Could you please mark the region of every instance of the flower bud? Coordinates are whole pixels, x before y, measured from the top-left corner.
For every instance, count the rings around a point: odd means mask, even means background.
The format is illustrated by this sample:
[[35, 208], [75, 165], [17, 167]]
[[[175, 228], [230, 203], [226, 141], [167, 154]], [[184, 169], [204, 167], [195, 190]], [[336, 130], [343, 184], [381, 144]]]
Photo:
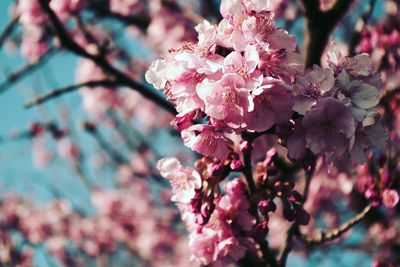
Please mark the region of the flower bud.
[[241, 169], [242, 167], [243, 169], [243, 165], [241, 161], [236, 159], [233, 159], [230, 164], [230, 167], [233, 171], [237, 171]]
[[266, 200], [261, 200], [258, 204], [258, 209], [261, 215], [266, 216], [267, 216], [268, 212], [274, 212], [276, 211], [276, 207], [275, 203], [271, 200], [268, 200], [264, 199]]
[[385, 206], [389, 208], [394, 208], [398, 203], [400, 199], [397, 191], [393, 189], [385, 189], [382, 194], [382, 201]]

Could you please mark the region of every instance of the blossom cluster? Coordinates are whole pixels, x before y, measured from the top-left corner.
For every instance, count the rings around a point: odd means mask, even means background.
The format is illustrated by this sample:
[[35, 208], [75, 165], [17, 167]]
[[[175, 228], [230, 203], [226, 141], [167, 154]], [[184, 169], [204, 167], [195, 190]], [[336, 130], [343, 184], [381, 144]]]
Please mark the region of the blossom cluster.
[[385, 70], [389, 70], [394, 71], [399, 68], [400, 61], [400, 57], [398, 49], [400, 45], [400, 30], [398, 24], [399, 17], [393, 17], [392, 19], [388, 19], [382, 23], [376, 25], [363, 28], [360, 34], [361, 35], [360, 40], [355, 50], [360, 53], [366, 53], [371, 54], [371, 57], [375, 60], [379, 60], [381, 65], [379, 69]]
[[[75, 211], [68, 201], [62, 200], [55, 200], [44, 206], [37, 207], [23, 199], [13, 196], [6, 197], [0, 202], [1, 219], [0, 240], [2, 244], [2, 256], [0, 260], [1, 264], [24, 267], [33, 266], [32, 253], [35, 247], [41, 245], [64, 266], [76, 266], [82, 264], [82, 255], [95, 259], [101, 255], [111, 255], [117, 251], [119, 245], [123, 245], [140, 260], [148, 262], [148, 266], [188, 266], [189, 252], [185, 245], [187, 242], [186, 238], [170, 226], [177, 212], [172, 209], [164, 209], [161, 214], [152, 201], [149, 189], [144, 181], [135, 181], [125, 185], [125, 189], [105, 190], [92, 191], [91, 198], [96, 214], [90, 215]], [[21, 244], [15, 244], [14, 233], [20, 233]]]
[[[23, 28], [23, 37], [21, 45], [21, 52], [24, 57], [31, 61], [35, 62], [50, 49], [50, 34], [51, 30], [49, 26], [47, 15], [42, 9], [38, 0], [20, 0], [15, 9], [15, 15], [19, 17], [19, 21]], [[73, 13], [78, 11], [84, 4], [84, 0], [75, 0], [71, 1], [65, 0], [52, 0], [49, 5], [61, 21], [65, 22], [70, 18]]]
[[372, 62], [367, 54], [360, 54], [354, 57], [343, 56], [340, 52], [333, 47], [328, 54], [328, 67], [323, 68], [316, 65], [311, 69], [306, 70], [302, 77], [297, 77], [294, 87], [294, 103], [293, 110], [304, 117], [295, 120], [293, 135], [288, 138], [288, 144], [289, 156], [294, 159], [300, 159], [305, 153], [305, 148], [309, 149], [316, 155], [323, 155], [336, 158], [350, 153], [352, 159], [359, 163], [366, 162], [366, 152], [372, 148], [383, 148], [386, 140], [386, 135], [384, 129], [379, 123], [380, 114], [378, 113], [377, 106], [379, 102], [381, 83], [380, 76], [374, 71]]
[[[217, 26], [213, 25], [206, 21], [196, 27], [198, 35], [198, 43], [188, 43], [179, 49], [171, 50], [165, 59], [154, 61], [146, 74], [146, 79], [157, 88], [163, 89], [170, 100], [174, 102], [179, 113], [175, 122], [182, 133], [187, 145], [204, 155], [210, 156], [217, 153], [216, 157], [222, 160], [227, 158], [229, 150], [229, 141], [222, 132], [265, 131], [277, 124], [288, 121], [292, 114], [292, 100], [289, 84], [295, 74], [299, 74], [302, 68], [301, 59], [295, 51], [296, 47], [295, 38], [283, 30], [275, 28], [272, 14], [267, 3], [255, 5], [255, 1], [248, 1], [244, 3], [240, 1], [229, 2], [224, 0], [221, 5], [221, 12], [224, 18]], [[191, 121], [196, 117], [200, 117], [204, 114], [208, 116], [209, 125], [191, 125]]]
[[[224, 18], [216, 27], [205, 21], [197, 26], [198, 43], [188, 43], [178, 49], [171, 49], [169, 54], [163, 59], [154, 61], [146, 74], [146, 79], [157, 88], [163, 89], [169, 100], [175, 103], [178, 114], [174, 122], [177, 129], [181, 130], [184, 143], [193, 150], [205, 156], [211, 156], [223, 161], [229, 157], [236, 135], [245, 132], [264, 132], [283, 125], [292, 130], [281, 135], [287, 140], [289, 155], [292, 159], [301, 159], [308, 148], [314, 155], [324, 155], [328, 157], [350, 155], [356, 162], [364, 162], [366, 158], [365, 151], [373, 147], [382, 147], [385, 141], [385, 134], [378, 122], [379, 115], [376, 108], [379, 101], [381, 82], [379, 75], [374, 71], [371, 60], [365, 53], [352, 58], [342, 55], [333, 49], [330, 53], [327, 69], [317, 66], [303, 73], [302, 59], [296, 51], [296, 39], [285, 31], [274, 26], [274, 18], [267, 1], [221, 1], [221, 12]], [[208, 124], [193, 124], [194, 121], [205, 117]]]
[[[289, 160], [310, 161], [316, 156], [322, 156], [328, 164], [347, 157], [359, 163], [366, 161], [371, 148], [383, 148], [387, 136], [379, 121], [380, 115], [377, 108], [382, 82], [367, 54], [361, 54], [354, 57], [344, 56], [333, 46], [329, 49], [326, 67], [315, 66], [304, 71], [301, 57], [296, 51], [296, 40], [285, 31], [275, 27], [273, 10], [268, 1], [222, 1], [220, 9], [223, 19], [217, 26], [205, 21], [197, 26], [198, 42], [184, 44], [181, 48], [171, 49], [165, 58], [153, 62], [146, 74], [147, 81], [159, 89], [163, 89], [168, 99], [174, 103], [178, 114], [172, 124], [180, 131], [184, 144], [205, 157], [196, 162], [196, 169], [185, 167], [175, 158], [166, 158], [159, 161], [157, 167], [162, 175], [171, 182], [173, 193], [172, 200], [177, 203], [189, 231], [189, 242], [193, 257], [202, 264], [225, 265], [243, 257], [246, 251], [254, 251], [254, 244], [263, 240], [268, 232], [269, 213], [273, 213], [278, 209], [274, 199], [278, 198], [283, 217], [300, 225], [309, 224], [310, 216], [303, 206], [304, 200], [292, 181], [281, 174], [275, 163], [278, 154], [273, 147], [265, 154], [265, 160], [257, 163], [255, 189], [251, 185], [253, 178], [248, 173], [253, 171], [244, 159], [253, 149], [252, 136], [275, 136], [274, 142], [287, 147]], [[228, 181], [225, 190], [220, 189], [220, 183], [232, 171], [240, 171], [246, 176], [247, 186], [238, 178]], [[248, 196], [255, 191], [262, 195], [251, 205]], [[257, 211], [250, 213], [250, 206], [257, 204]], [[307, 172], [314, 167], [309, 164]], [[392, 193], [392, 202], [396, 202]]]
[[157, 0], [159, 1], [151, 1], [148, 6], [150, 21], [146, 34], [146, 40], [149, 44], [153, 45], [155, 50], [165, 53], [172, 47], [181, 46], [183, 43], [196, 38], [196, 33], [194, 29], [195, 23], [184, 15], [182, 11], [178, 9], [169, 7], [168, 3], [175, 3], [172, 1], [168, 2]]
[[157, 166], [161, 174], [171, 182], [172, 188], [174, 194], [172, 200], [177, 203], [183, 220], [189, 231], [189, 245], [192, 255], [192, 259], [203, 265], [214, 264], [211, 266], [225, 266], [230, 263], [236, 262], [244, 256], [247, 250], [254, 249], [254, 232], [255, 218], [249, 212], [250, 205], [247, 199], [247, 189], [244, 183], [238, 178], [233, 179], [225, 184], [225, 190], [226, 194], [215, 194], [215, 188], [210, 185], [211, 177], [209, 180], [210, 184], [203, 183], [202, 176], [194, 169], [187, 167], [183, 167], [179, 161], [175, 158], [166, 158], [159, 161]]
[[[395, 11], [394, 16], [388, 18], [384, 21], [376, 25], [364, 27], [360, 34], [360, 40], [355, 50], [360, 53], [369, 53], [374, 63], [381, 72], [382, 76], [386, 83], [385, 87], [388, 89], [392, 89], [400, 85], [398, 79], [400, 63], [400, 54], [399, 50], [400, 44], [400, 31], [399, 22], [400, 20]], [[392, 8], [392, 10], [396, 10], [396, 8]]]

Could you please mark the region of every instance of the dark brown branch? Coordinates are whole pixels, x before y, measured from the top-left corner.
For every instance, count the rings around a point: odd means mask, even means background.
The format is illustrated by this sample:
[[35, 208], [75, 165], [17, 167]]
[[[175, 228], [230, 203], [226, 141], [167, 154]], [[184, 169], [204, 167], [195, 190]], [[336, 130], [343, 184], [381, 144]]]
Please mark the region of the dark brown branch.
[[298, 228], [298, 226], [296, 223], [292, 223], [288, 230], [287, 231], [285, 242], [280, 253], [278, 257], [279, 266], [281, 267], [285, 267], [286, 265], [287, 259], [289, 255], [293, 248], [293, 238], [295, 235]]
[[[35, 138], [37, 135], [37, 131], [34, 130], [31, 125], [31, 128], [12, 133], [7, 134], [3, 136], [0, 136], [0, 144], [5, 143], [23, 140], [29, 140]], [[38, 127], [54, 136], [60, 134], [60, 130], [56, 124], [52, 122], [48, 122], [44, 123], [35, 123]]]
[[321, 56], [328, 42], [331, 33], [339, 21], [349, 8], [353, 2], [353, 0], [337, 0], [333, 7], [326, 11], [321, 11], [319, 7], [319, 1], [315, 0], [302, 0], [303, 8], [304, 6], [306, 20], [305, 41], [305, 67], [308, 68], [316, 64], [320, 65]]
[[222, 14], [221, 16], [219, 5], [215, 2], [217, 1], [209, 0], [204, 0], [200, 3], [202, 3], [203, 11], [202, 9], [203, 16], [211, 14], [217, 21], [221, 21], [222, 19]]
[[[248, 148], [243, 154], [244, 162], [244, 166], [242, 172], [244, 174], [249, 190], [250, 196], [254, 195], [256, 191], [256, 185], [253, 176], [252, 158], [253, 144], [255, 138], [264, 134], [268, 134], [270, 132], [266, 131], [261, 133], [254, 133], [242, 132], [242, 139], [248, 142]], [[240, 262], [240, 266], [258, 266], [267, 264], [266, 266], [274, 267], [278, 267], [278, 263], [274, 255], [271, 251], [266, 240], [259, 242], [257, 242], [260, 248], [262, 255], [261, 257], [254, 257], [254, 255], [248, 254]], [[257, 206], [253, 205], [250, 208], [250, 213], [257, 219], [257, 224], [259, 221]]]
[[320, 13], [319, 5], [319, 1], [317, 0], [302, 0], [302, 5], [303, 5], [306, 16], [307, 17], [313, 17]]
[[250, 195], [254, 194], [256, 187], [253, 177], [253, 171], [251, 157], [252, 157], [253, 145], [254, 138], [252, 136], [246, 135], [245, 132], [242, 136], [248, 143], [248, 149], [243, 154], [244, 162], [244, 166], [243, 173], [247, 182], [250, 193]]
[[362, 211], [353, 217], [345, 223], [336, 228], [332, 229], [328, 231], [322, 231], [318, 234], [315, 236], [309, 237], [311, 236], [304, 235], [299, 232], [298, 235], [301, 240], [306, 244], [311, 246], [313, 245], [317, 245], [322, 244], [326, 242], [332, 241], [340, 237], [349, 230], [366, 218], [366, 217], [373, 208], [372, 204], [366, 206]]
[[379, 104], [379, 105], [384, 107], [388, 106], [389, 102], [393, 99], [392, 98], [398, 94], [400, 94], [400, 87], [398, 87], [394, 89], [386, 92], [381, 98]]
[[57, 16], [49, 6], [48, 0], [39, 0], [40, 5], [44, 11], [48, 16], [53, 26], [55, 33], [59, 38], [61, 43], [65, 48], [78, 55], [91, 60], [98, 66], [104, 70], [107, 73], [113, 76], [113, 80], [120, 82], [120, 84], [131, 88], [137, 91], [143, 96], [148, 99], [154, 102], [159, 106], [169, 112], [175, 115], [176, 111], [173, 105], [163, 97], [157, 93], [155, 89], [144, 85], [132, 79], [127, 75], [119, 70], [109, 63], [107, 59], [103, 56], [99, 54], [92, 54], [87, 51], [79, 45], [72, 39], [71, 39], [69, 34]]
[[91, 81], [77, 84], [68, 86], [61, 88], [55, 89], [43, 95], [39, 96], [36, 98], [30, 100], [25, 103], [25, 108], [30, 108], [37, 105], [41, 104], [50, 100], [61, 96], [67, 93], [72, 92], [80, 88], [84, 87], [88, 87], [92, 88], [102, 86], [107, 86], [105, 87], [112, 86], [118, 86], [117, 82], [110, 80], [100, 80], [96, 81]]
[[182, 14], [183, 17], [192, 22], [196, 24], [202, 23], [204, 20], [205, 19], [201, 16], [195, 13], [191, 10], [180, 6], [179, 4], [172, 1], [166, 0], [162, 0], [161, 3], [163, 7], [167, 8], [172, 11]]
[[33, 63], [29, 63], [12, 73], [7, 76], [6, 80], [1, 83], [0, 86], [0, 93], [2, 93], [5, 91], [14, 84], [23, 78], [39, 68], [46, 63], [51, 56], [54, 55], [54, 50], [49, 50], [46, 54], [39, 58], [38, 61]]
[[12, 19], [12, 21], [11, 19], [4, 29], [0, 35], [0, 49], [3, 45], [3, 44], [7, 38], [11, 35], [15, 28], [18, 24], [19, 16], [17, 16]]
[[150, 18], [146, 15], [130, 15], [126, 16], [116, 13], [112, 12], [108, 6], [103, 3], [98, 2], [94, 1], [88, 1], [89, 9], [93, 12], [96, 17], [105, 18], [109, 18], [114, 19], [126, 25], [132, 26], [136, 26], [142, 30], [142, 32], [146, 30], [150, 22]]
[[1, 144], [18, 141], [23, 140], [28, 140], [32, 139], [33, 136], [31, 131], [29, 130], [27, 131], [23, 131], [6, 135], [4, 136], [0, 136], [0, 144]]

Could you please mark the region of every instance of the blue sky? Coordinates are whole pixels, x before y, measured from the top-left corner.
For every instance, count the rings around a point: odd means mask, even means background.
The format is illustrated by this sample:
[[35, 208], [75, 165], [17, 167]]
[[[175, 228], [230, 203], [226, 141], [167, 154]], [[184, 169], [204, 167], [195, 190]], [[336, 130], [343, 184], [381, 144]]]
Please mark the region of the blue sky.
[[[4, 136], [15, 130], [27, 130], [32, 122], [44, 122], [56, 119], [58, 115], [57, 105], [61, 100], [57, 100], [40, 108], [27, 110], [23, 106], [24, 102], [34, 95], [34, 91], [43, 93], [49, 89], [70, 84], [74, 79], [73, 69], [76, 63], [76, 58], [68, 54], [64, 54], [53, 58], [41, 69], [37, 70], [32, 76], [28, 76], [20, 82], [9, 88], [0, 95], [0, 109], [2, 113], [0, 125], [0, 136]], [[79, 187], [71, 174], [65, 171], [67, 169], [64, 162], [56, 162], [50, 171], [37, 169], [32, 162], [30, 141], [18, 141], [10, 143], [0, 144], [0, 192], [8, 194], [15, 191], [24, 193], [25, 197], [32, 198], [41, 201], [45, 201], [52, 197], [48, 189], [48, 184], [53, 183], [62, 188], [71, 196], [78, 195], [86, 201], [83, 187]], [[6, 73], [10, 73], [26, 64], [17, 51], [11, 54], [0, 50], [0, 82], [4, 81]], [[73, 93], [62, 100], [76, 111], [76, 115], [83, 115], [80, 106], [80, 98], [78, 93]], [[7, 23], [9, 6], [12, 0], [1, 0], [0, 5], [0, 28], [3, 29]], [[70, 199], [78, 203], [80, 199], [74, 197]], [[74, 127], [78, 126], [78, 121], [74, 122]]]

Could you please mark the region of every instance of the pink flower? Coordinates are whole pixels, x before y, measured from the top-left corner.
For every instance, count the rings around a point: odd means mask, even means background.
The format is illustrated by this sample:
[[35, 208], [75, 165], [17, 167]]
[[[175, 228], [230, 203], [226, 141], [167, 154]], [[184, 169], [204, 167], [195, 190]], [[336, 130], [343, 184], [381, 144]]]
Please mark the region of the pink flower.
[[151, 21], [147, 29], [148, 42], [165, 55], [171, 47], [180, 47], [186, 42], [195, 40], [196, 34], [193, 21], [184, 14], [178, 10], [173, 10], [167, 6], [163, 5], [161, 1], [152, 1], [148, 4]]
[[45, 146], [45, 142], [44, 138], [35, 138], [32, 145], [32, 151], [33, 163], [34, 163], [36, 167], [41, 168], [45, 167], [52, 161], [54, 156], [52, 152]]
[[153, 62], [150, 67], [145, 76], [147, 81], [152, 84], [158, 89], [163, 89], [169, 100], [173, 101], [176, 105], [176, 108], [179, 113], [187, 113], [197, 109], [203, 108], [204, 104], [197, 94], [196, 90], [196, 86], [205, 78], [205, 74], [209, 75], [216, 72], [222, 68], [222, 58], [219, 60], [217, 56], [209, 59], [199, 58], [197, 55], [190, 51], [180, 51], [169, 55], [165, 60], [158, 60]]
[[112, 12], [120, 14], [124, 16], [128, 16], [138, 12], [143, 8], [143, 4], [145, 4], [140, 0], [111, 0], [110, 3], [110, 9]]
[[218, 257], [217, 243], [218, 239], [218, 232], [208, 228], [204, 228], [200, 233], [192, 232], [189, 236], [189, 246], [192, 253], [192, 258], [200, 261], [202, 265], [207, 265], [211, 263], [216, 261]]
[[385, 189], [382, 194], [382, 200], [384, 205], [389, 208], [393, 208], [398, 204], [400, 199], [398, 191], [393, 189]]
[[283, 48], [281, 49], [272, 51], [263, 49], [259, 50], [260, 59], [258, 68], [267, 76], [274, 78], [280, 78], [288, 82], [292, 82], [295, 76], [299, 75], [302, 73], [304, 66], [302, 57], [297, 53], [288, 51]]
[[58, 141], [58, 151], [61, 157], [62, 157], [69, 160], [79, 160], [80, 156], [79, 149], [76, 144], [75, 144], [69, 139], [64, 138]]
[[281, 29], [277, 29], [272, 32], [267, 40], [269, 44], [269, 49], [275, 50], [282, 49], [282, 48], [287, 50], [288, 51], [294, 51], [296, 48], [296, 37], [292, 35], [289, 35], [287, 31]]
[[227, 19], [229, 19], [232, 17], [239, 15], [244, 12], [244, 6], [241, 0], [222, 0], [221, 3], [220, 8], [220, 12], [223, 17]]
[[368, 160], [366, 154], [371, 148], [375, 148], [382, 149], [386, 142], [388, 136], [383, 127], [378, 123], [372, 125], [364, 127], [357, 127], [354, 137], [350, 141], [354, 143], [352, 146], [350, 151], [351, 157], [354, 160], [358, 163], [364, 163]]
[[243, 126], [244, 115], [253, 109], [252, 103], [249, 91], [245, 87], [245, 82], [243, 78], [237, 74], [232, 73], [230, 74], [225, 74], [220, 81], [215, 81], [207, 79], [197, 86], [197, 92], [199, 96], [205, 103], [205, 113], [211, 117], [218, 120], [223, 120], [229, 126], [235, 128]]
[[32, 63], [34, 63], [49, 50], [49, 46], [47, 42], [42, 40], [42, 34], [41, 32], [37, 32], [36, 34], [39, 34], [39, 36], [35, 36], [36, 31], [41, 31], [41, 29], [36, 27], [26, 27], [25, 30], [26, 31], [23, 36], [21, 46], [21, 55], [25, 57]]
[[333, 43], [329, 48], [327, 56], [328, 56], [328, 64], [334, 71], [337, 74], [341, 72], [341, 70], [345, 70], [349, 73], [355, 77], [365, 77], [370, 76], [373, 72], [373, 66], [372, 61], [368, 55], [364, 53], [363, 54], [359, 54], [353, 57], [343, 56], [337, 47]]
[[78, 8], [82, 6], [82, 5], [85, 0], [51, 0], [49, 5], [57, 15], [62, 21], [66, 21], [72, 14], [70, 13], [76, 12]]
[[253, 14], [247, 17], [243, 22], [242, 27], [244, 35], [247, 40], [252, 43], [258, 43], [262, 44], [266, 42], [269, 36], [275, 29], [275, 24], [273, 18], [273, 13], [267, 12], [257, 14]]
[[241, 52], [245, 50], [248, 45], [248, 42], [245, 37], [243, 31], [242, 31], [233, 25], [228, 21], [228, 20], [224, 19], [218, 24], [217, 37], [217, 43], [222, 46], [229, 48], [233, 48], [236, 51]]
[[224, 69], [225, 73], [236, 73], [240, 75], [244, 78], [247, 78], [256, 68], [259, 60], [259, 56], [255, 46], [251, 45], [247, 46], [243, 56], [241, 53], [234, 51], [229, 54], [224, 61]]
[[184, 203], [190, 203], [190, 201], [195, 195], [195, 190], [201, 188], [202, 184], [202, 180], [200, 174], [195, 170], [191, 168], [187, 168], [183, 167], [179, 161], [175, 158], [165, 158], [158, 161], [157, 168], [160, 172], [160, 174], [170, 181], [174, 195], [172, 196], [171, 200], [175, 202]]
[[[340, 90], [343, 95], [339, 96], [343, 99], [346, 99], [346, 101], [351, 101], [352, 107], [352, 111], [353, 115], [357, 121], [363, 122], [363, 126], [367, 123], [370, 124], [374, 124], [377, 120], [370, 121], [372, 115], [377, 113], [374, 108], [376, 107], [379, 102], [379, 98], [380, 94], [377, 88], [373, 84], [366, 83], [361, 80], [355, 79], [351, 76], [344, 70], [342, 70], [337, 78], [338, 83], [337, 84]], [[369, 122], [364, 122], [366, 118]]]
[[218, 250], [220, 255], [224, 256], [228, 256], [234, 260], [235, 262], [239, 260], [245, 256], [245, 251], [246, 253], [247, 248], [241, 244], [240, 243], [238, 239], [234, 237], [230, 237], [218, 243]]
[[331, 69], [324, 69], [316, 65], [314, 65], [313, 69], [309, 70], [302, 76], [298, 76], [294, 87], [296, 94], [294, 99], [294, 103], [293, 110], [303, 115], [309, 110], [310, 110], [312, 106], [316, 104], [319, 98], [327, 93], [332, 89], [335, 84], [335, 80]]
[[260, 13], [266, 11], [273, 11], [274, 1], [268, 0], [242, 0], [243, 4], [248, 12], [255, 11], [253, 12]]
[[302, 158], [305, 154], [306, 150], [306, 140], [305, 136], [306, 134], [306, 130], [307, 129], [303, 128], [301, 119], [299, 119], [295, 121], [293, 132], [287, 141], [288, 154], [289, 158], [297, 160]]
[[216, 128], [212, 126], [204, 125], [194, 125], [182, 131], [182, 138], [186, 146], [199, 153], [206, 156], [214, 157], [222, 161], [226, 159], [230, 152], [229, 146], [231, 142], [220, 132]]
[[23, 24], [26, 25], [30, 25], [34, 24], [38, 25], [41, 24], [47, 20], [45, 13], [43, 12], [39, 3], [37, 0], [22, 0], [18, 1], [17, 11], [20, 15], [19, 21]]
[[218, 201], [217, 208], [222, 216], [223, 215], [225, 219], [235, 221], [242, 229], [246, 231], [250, 231], [255, 223], [254, 218], [248, 211], [250, 204], [246, 198], [246, 188], [243, 182], [240, 179], [236, 178], [225, 184], [225, 189], [227, 194], [221, 197]]
[[308, 111], [303, 119], [302, 125], [306, 130], [306, 145], [310, 148], [312, 152], [317, 154], [322, 153], [333, 153], [336, 155], [340, 155], [345, 152], [349, 145], [349, 139], [354, 135], [355, 129], [355, 123], [352, 115], [350, 109], [339, 101], [332, 97], [328, 97], [318, 102], [310, 111]]
[[261, 132], [269, 129], [273, 126], [287, 121], [291, 118], [293, 102], [291, 93], [286, 86], [286, 85], [278, 80], [272, 79], [265, 79], [264, 85], [263, 85], [252, 92], [254, 99], [254, 111], [247, 113], [246, 119], [247, 125], [246, 129], [254, 131]]
[[216, 43], [217, 37], [217, 28], [215, 25], [211, 25], [206, 19], [202, 23], [198, 24], [195, 28], [198, 33], [198, 42], [196, 47], [197, 51], [197, 52], [204, 53], [204, 55], [212, 54], [215, 50]]
[[[85, 110], [89, 113], [98, 118], [102, 117], [108, 109], [118, 106], [120, 103], [119, 97], [115, 88], [110, 88], [98, 87], [94, 90], [91, 88], [86, 87], [82, 87], [81, 92], [83, 100], [82, 104]], [[78, 83], [81, 83], [93, 80], [103, 80], [105, 77], [105, 75], [101, 69], [95, 65], [92, 61], [88, 60], [83, 60], [78, 63], [76, 71], [76, 79]]]
[[246, 12], [251, 14], [251, 11], [258, 13], [265, 11], [271, 11], [272, 9], [271, 1], [267, 0], [222, 0], [221, 3], [220, 10], [221, 14], [224, 18], [229, 20], [229, 19], [238, 17]]

